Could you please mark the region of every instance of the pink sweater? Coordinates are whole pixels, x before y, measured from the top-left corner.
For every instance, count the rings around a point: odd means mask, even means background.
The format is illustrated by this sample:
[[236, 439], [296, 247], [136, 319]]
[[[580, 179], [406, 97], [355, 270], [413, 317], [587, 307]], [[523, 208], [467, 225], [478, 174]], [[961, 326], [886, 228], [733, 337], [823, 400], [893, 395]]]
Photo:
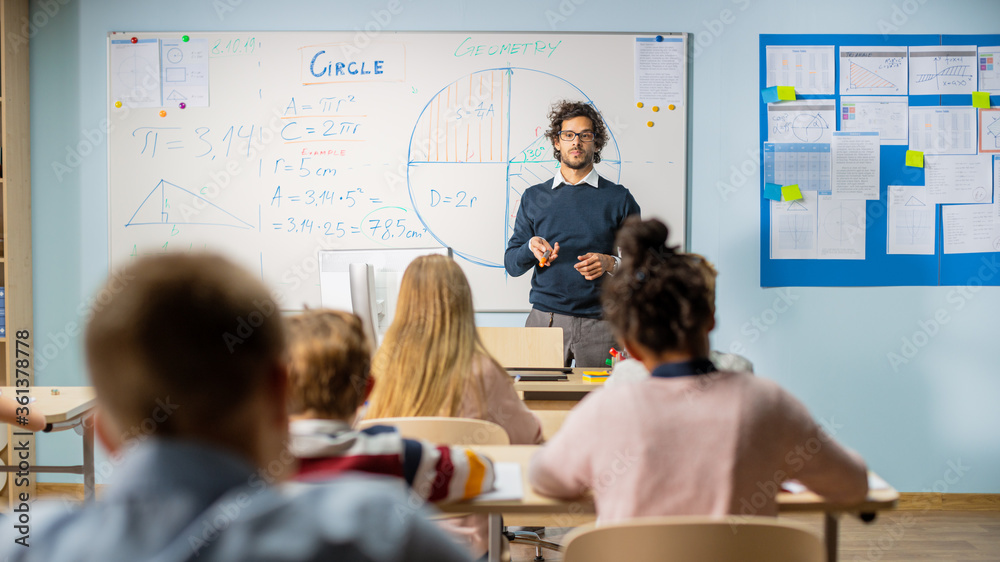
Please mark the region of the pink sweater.
[[867, 491], [866, 466], [858, 454], [845, 448], [823, 433], [802, 404], [774, 382], [744, 373], [716, 372], [704, 375], [672, 378], [653, 378], [593, 392], [571, 411], [558, 433], [532, 459], [529, 482], [541, 494], [570, 499], [592, 489], [600, 521], [606, 522], [651, 515], [777, 515], [775, 496], [783, 480], [796, 479], [814, 491], [836, 502], [854, 502], [865, 498]]
[[[474, 375], [465, 393], [457, 417], [482, 419], [496, 423], [505, 429], [512, 444], [538, 444], [543, 442], [541, 422], [519, 397], [513, 386], [510, 375], [504, 370], [497, 367], [483, 357], [478, 355], [473, 362]], [[468, 548], [473, 557], [481, 557], [488, 549], [488, 517], [484, 515], [466, 515], [460, 517], [440, 520], [439, 524], [448, 530], [463, 544]], [[480, 398], [480, 391], [485, 401]]]
[[[482, 356], [478, 356], [473, 359], [474, 374], [466, 391], [456, 417], [473, 418], [490, 421], [504, 428], [510, 439], [510, 444], [538, 444], [543, 442], [541, 422], [527, 407], [517, 394], [508, 371], [499, 368]], [[486, 401], [480, 400], [480, 391]]]

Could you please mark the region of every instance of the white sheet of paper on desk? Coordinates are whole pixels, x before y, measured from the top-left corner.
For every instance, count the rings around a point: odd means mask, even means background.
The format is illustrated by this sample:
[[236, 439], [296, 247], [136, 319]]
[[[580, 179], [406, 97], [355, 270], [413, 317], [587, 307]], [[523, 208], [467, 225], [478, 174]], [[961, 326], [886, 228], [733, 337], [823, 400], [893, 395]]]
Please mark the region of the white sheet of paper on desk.
[[972, 155], [977, 153], [977, 128], [976, 109], [972, 107], [946, 106], [909, 106], [909, 149], [927, 154], [955, 154]]
[[925, 183], [930, 197], [937, 203], [955, 204], [960, 203], [985, 203], [993, 201], [993, 191], [990, 155], [924, 155]]
[[779, 86], [793, 86], [797, 94], [835, 95], [835, 59], [834, 46], [766, 46], [766, 87]]
[[803, 198], [795, 201], [771, 201], [770, 216], [770, 259], [817, 259], [817, 193], [809, 191], [802, 191]]
[[767, 104], [768, 142], [789, 143], [829, 143], [836, 126], [836, 107], [835, 100], [801, 100], [772, 103]]
[[847, 259], [864, 260], [866, 244], [866, 200], [862, 199], [847, 200], [837, 199], [832, 196], [820, 195], [818, 199], [818, 259]]
[[858, 96], [842, 96], [840, 104], [840, 130], [845, 132], [862, 131], [875, 131], [879, 133], [879, 137], [881, 145], [906, 145], [908, 141], [908, 97], [880, 96], [876, 97]]
[[837, 132], [832, 135], [831, 150], [831, 167], [832, 171], [831, 184], [833, 197], [837, 199], [879, 200], [880, 145], [878, 132]]
[[839, 55], [840, 63], [840, 95], [906, 95], [908, 83], [907, 78], [908, 59], [906, 46], [888, 46], [866, 47], [852, 46], [848, 47], [840, 47]]
[[881, 490], [890, 489], [891, 487], [886, 481], [876, 474], [869, 472], [868, 475], [868, 486], [870, 490]]
[[806, 486], [797, 481], [793, 480], [789, 480], [782, 482], [781, 487], [784, 491], [791, 493], [802, 493], [808, 490]]
[[518, 463], [498, 462], [494, 464], [494, 470], [496, 478], [494, 491], [477, 496], [475, 500], [494, 501], [509, 501], [522, 499], [524, 495], [521, 467]]
[[134, 44], [128, 39], [111, 39], [109, 69], [111, 85], [111, 100], [120, 101], [126, 107], [133, 108], [162, 106], [161, 73], [158, 39], [140, 39]]
[[994, 94], [1000, 94], [1000, 46], [988, 47], [981, 46], [978, 48], [979, 66], [979, 91], [984, 91]]
[[936, 220], [936, 206], [929, 196], [925, 186], [888, 186], [887, 254], [904, 254], [931, 255], [935, 253]]
[[955, 205], [942, 205], [943, 247], [943, 253], [949, 254], [993, 252], [997, 246], [997, 239], [995, 226], [996, 220], [996, 207], [991, 204]]
[[909, 95], [971, 94], [977, 86], [977, 46], [937, 45], [935, 46], [909, 46]]
[[[868, 484], [869, 490], [884, 490], [892, 488], [886, 481], [876, 474], [869, 472], [868, 475]], [[791, 493], [803, 493], [809, 490], [807, 487], [801, 483], [795, 480], [788, 480], [781, 483], [782, 490]]]

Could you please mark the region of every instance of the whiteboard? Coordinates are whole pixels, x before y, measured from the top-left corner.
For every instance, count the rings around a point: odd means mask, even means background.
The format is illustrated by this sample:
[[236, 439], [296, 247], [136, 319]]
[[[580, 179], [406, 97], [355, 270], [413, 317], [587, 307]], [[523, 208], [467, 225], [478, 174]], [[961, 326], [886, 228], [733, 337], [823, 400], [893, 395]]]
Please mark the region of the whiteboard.
[[[630, 189], [646, 217], [657, 217], [670, 224], [673, 243], [684, 243], [687, 197], [687, 35], [661, 34], [434, 33], [260, 32], [188, 33], [190, 42], [180, 43], [181, 33], [109, 33], [109, 263], [113, 270], [141, 256], [166, 251], [216, 250], [259, 272], [286, 310], [320, 305], [319, 250], [450, 246], [471, 281], [477, 311], [527, 311], [531, 272], [515, 279], [504, 272], [502, 259], [524, 188], [552, 178], [558, 168], [544, 135], [550, 104], [563, 98], [592, 102], [602, 113], [611, 137], [595, 169], [603, 176]], [[679, 77], [682, 95], [671, 109], [648, 100], [639, 108], [635, 77], [637, 44], [657, 40], [679, 42], [684, 56]], [[153, 97], [130, 96], [127, 92], [152, 79], [140, 69], [155, 68], [159, 80]], [[207, 78], [207, 85], [199, 90], [198, 78]]]

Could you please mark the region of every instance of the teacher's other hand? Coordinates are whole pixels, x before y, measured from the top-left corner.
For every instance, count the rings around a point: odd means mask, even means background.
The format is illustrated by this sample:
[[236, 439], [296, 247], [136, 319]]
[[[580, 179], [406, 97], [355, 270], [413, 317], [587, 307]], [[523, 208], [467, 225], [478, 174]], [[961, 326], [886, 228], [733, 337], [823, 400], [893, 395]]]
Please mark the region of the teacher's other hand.
[[578, 256], [578, 262], [574, 267], [588, 280], [593, 280], [600, 277], [612, 269], [614, 261], [613, 256], [591, 252], [582, 256]]

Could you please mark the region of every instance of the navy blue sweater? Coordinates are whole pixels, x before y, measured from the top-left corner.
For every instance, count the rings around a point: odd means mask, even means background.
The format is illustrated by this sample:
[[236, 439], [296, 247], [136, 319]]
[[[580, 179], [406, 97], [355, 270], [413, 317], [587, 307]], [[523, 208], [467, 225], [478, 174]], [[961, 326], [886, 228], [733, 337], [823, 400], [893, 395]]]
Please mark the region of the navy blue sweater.
[[[626, 188], [601, 177], [597, 188], [584, 184], [573, 186], [564, 183], [552, 190], [553, 179], [528, 188], [522, 195], [513, 233], [505, 253], [505, 270], [512, 276], [519, 276], [534, 268], [529, 300], [535, 308], [542, 311], [589, 318], [600, 318], [602, 314], [600, 302], [600, 287], [604, 277], [588, 281], [574, 268], [578, 257], [590, 252], [615, 255], [614, 238], [627, 216], [641, 212], [638, 204]], [[557, 259], [542, 269], [527, 245], [533, 236], [540, 236], [553, 245], [558, 242], [560, 246]]]

